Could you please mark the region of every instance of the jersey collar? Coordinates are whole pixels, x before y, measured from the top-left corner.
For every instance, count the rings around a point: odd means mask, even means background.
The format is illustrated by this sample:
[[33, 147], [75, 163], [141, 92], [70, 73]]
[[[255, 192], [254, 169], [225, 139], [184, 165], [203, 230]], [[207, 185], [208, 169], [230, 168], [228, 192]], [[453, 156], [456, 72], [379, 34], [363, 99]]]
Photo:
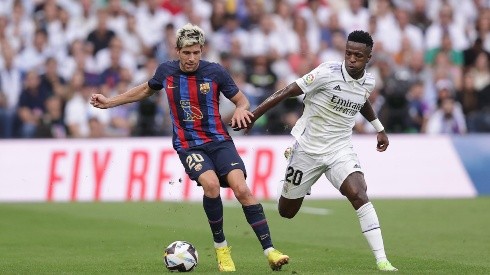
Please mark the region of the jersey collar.
[[342, 64], [342, 75], [344, 79], [345, 82], [350, 82], [354, 81], [359, 83], [357, 84], [363, 85], [366, 79], [366, 70], [364, 70], [364, 72], [363, 76], [359, 79], [354, 79], [350, 76], [345, 67], [345, 61], [343, 61]]

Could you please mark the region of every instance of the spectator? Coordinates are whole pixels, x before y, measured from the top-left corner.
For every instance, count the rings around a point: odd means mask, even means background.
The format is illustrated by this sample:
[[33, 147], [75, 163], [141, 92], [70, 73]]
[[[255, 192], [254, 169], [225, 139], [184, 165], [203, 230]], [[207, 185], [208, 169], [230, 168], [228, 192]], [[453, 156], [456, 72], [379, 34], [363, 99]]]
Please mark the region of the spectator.
[[490, 58], [490, 53], [483, 48], [483, 41], [482, 41], [481, 37], [477, 37], [472, 46], [468, 48], [463, 51], [464, 67], [464, 68], [466, 72], [470, 67], [474, 66], [475, 61], [477, 57], [480, 53], [484, 53], [485, 54]]
[[17, 106], [22, 89], [21, 71], [16, 65], [14, 61], [15, 56], [14, 53], [14, 49], [7, 44], [3, 44], [2, 50], [2, 54], [4, 66], [0, 70], [0, 138], [12, 138], [14, 135], [14, 123], [16, 116]]
[[80, 90], [75, 90], [72, 98], [67, 103], [65, 109], [65, 117], [64, 121], [68, 129], [69, 136], [73, 138], [85, 138], [93, 136], [97, 136], [97, 137], [105, 135], [101, 133], [100, 134], [99, 123], [106, 126], [109, 122], [109, 113], [95, 108], [89, 104], [89, 100], [91, 93], [99, 87], [99, 84], [96, 79], [91, 79], [84, 76], [83, 72], [77, 71], [72, 78], [72, 87], [81, 87]]
[[424, 34], [429, 26], [433, 23], [432, 22], [427, 13], [427, 1], [425, 0], [413, 0], [412, 6], [412, 10], [410, 18], [411, 23], [421, 29]]
[[339, 14], [340, 23], [345, 32], [349, 33], [355, 30], [367, 30], [369, 21], [370, 14], [367, 8], [363, 7], [363, 0], [348, 0], [349, 4], [347, 9], [342, 9]]
[[63, 120], [63, 110], [64, 100], [60, 97], [56, 95], [51, 95], [46, 99], [45, 104], [45, 112], [42, 116], [34, 134], [34, 138], [67, 138], [67, 130]]
[[479, 91], [475, 90], [474, 81], [472, 75], [468, 73], [465, 73], [463, 81], [463, 89], [457, 92], [457, 97], [456, 95], [457, 101], [461, 103], [462, 109], [465, 116], [469, 132], [476, 131], [474, 123], [475, 119], [478, 115], [479, 109]]
[[450, 59], [451, 63], [457, 66], [463, 66], [464, 62], [463, 57], [463, 52], [454, 48], [450, 35], [447, 31], [442, 34], [441, 43], [439, 47], [437, 47], [428, 49], [426, 56], [426, 63], [431, 65], [435, 63], [436, 56], [440, 53], [444, 54]]
[[407, 131], [411, 133], [421, 133], [426, 125], [428, 117], [430, 113], [430, 108], [429, 104], [425, 100], [424, 91], [424, 84], [419, 81], [411, 85], [407, 96], [409, 111], [408, 109], [409, 120], [408, 127]]
[[94, 48], [93, 53], [94, 57], [99, 51], [108, 47], [111, 40], [116, 35], [114, 31], [108, 28], [108, 14], [106, 10], [100, 9], [97, 12], [97, 24], [95, 30], [94, 30], [88, 34], [87, 38], [86, 38], [88, 42], [92, 43]]
[[23, 73], [33, 70], [33, 69], [38, 71], [38, 73], [42, 72], [42, 68], [47, 58], [55, 56], [55, 52], [53, 48], [49, 48], [48, 42], [47, 31], [39, 29], [35, 32], [32, 46], [28, 46], [21, 51], [19, 55], [17, 60], [19, 67]]
[[447, 97], [440, 100], [440, 105], [436, 111], [429, 117], [427, 122], [426, 133], [431, 134], [463, 134], [467, 132], [465, 119], [460, 107], [456, 101], [451, 97]]
[[58, 70], [58, 64], [57, 60], [50, 56], [45, 62], [44, 74], [41, 75], [40, 81], [40, 89], [43, 94], [52, 95], [56, 95], [62, 98], [62, 99], [66, 99], [65, 90], [65, 79], [59, 75]]
[[23, 138], [30, 138], [34, 137], [36, 129], [45, 111], [45, 102], [49, 95], [48, 93], [44, 92], [40, 89], [40, 78], [38, 74], [35, 70], [27, 72], [24, 83], [24, 87], [19, 100], [17, 112], [20, 124], [19, 135]]
[[439, 48], [443, 42], [443, 36], [447, 33], [451, 42], [452, 47], [456, 50], [461, 51], [465, 49], [469, 46], [469, 42], [467, 37], [462, 26], [457, 24], [454, 20], [453, 13], [453, 8], [448, 4], [444, 4], [440, 7], [438, 21], [432, 23], [428, 28], [425, 34], [426, 44], [426, 48], [429, 49]]
[[476, 57], [475, 64], [467, 70], [469, 74], [471, 74], [472, 78], [474, 82], [473, 85], [478, 92], [490, 84], [490, 67], [489, 56], [484, 52], [480, 52]]

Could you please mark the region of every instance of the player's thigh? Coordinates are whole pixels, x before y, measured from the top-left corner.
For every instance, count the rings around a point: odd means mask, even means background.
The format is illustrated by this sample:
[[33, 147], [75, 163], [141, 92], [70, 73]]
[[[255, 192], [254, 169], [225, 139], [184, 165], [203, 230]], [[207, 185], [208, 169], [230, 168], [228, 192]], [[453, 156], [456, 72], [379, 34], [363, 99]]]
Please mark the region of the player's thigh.
[[367, 186], [363, 175], [360, 171], [355, 171], [347, 176], [347, 177], [342, 184], [340, 188], [341, 194], [345, 196], [351, 200], [361, 200], [366, 203], [368, 199], [366, 194]]
[[293, 150], [284, 176], [283, 187], [281, 195], [286, 199], [296, 199], [301, 198], [308, 194], [311, 190], [312, 185], [318, 180], [320, 176], [324, 173], [326, 168], [322, 161], [321, 156], [314, 156], [306, 153], [298, 146]]
[[[232, 141], [224, 141], [211, 145], [212, 149], [209, 150], [209, 156], [213, 162], [216, 168], [216, 172], [220, 180], [221, 187], [230, 187], [230, 184], [235, 185], [246, 185], [245, 181], [247, 173], [242, 158], [240, 157], [234, 144]], [[229, 173], [233, 171], [234, 172], [229, 177]], [[234, 171], [235, 170], [241, 170], [239, 171]]]
[[[198, 185], [202, 185], [199, 180], [203, 181], [204, 180], [210, 181], [212, 177], [205, 176], [204, 178], [199, 179], [201, 175], [205, 173], [206, 175], [212, 174], [216, 175], [215, 171], [215, 166], [212, 160], [208, 155], [207, 151], [200, 149], [189, 149], [189, 150], [178, 152], [179, 158], [181, 162], [185, 169], [185, 171], [188, 175], [190, 179], [196, 181]], [[206, 173], [207, 171], [211, 171], [213, 173]]]
[[361, 175], [363, 175], [359, 160], [356, 153], [350, 148], [346, 148], [338, 152], [331, 160], [329, 164], [330, 169], [325, 172], [326, 177], [332, 184], [335, 188], [339, 190], [345, 181], [352, 173], [357, 172]]

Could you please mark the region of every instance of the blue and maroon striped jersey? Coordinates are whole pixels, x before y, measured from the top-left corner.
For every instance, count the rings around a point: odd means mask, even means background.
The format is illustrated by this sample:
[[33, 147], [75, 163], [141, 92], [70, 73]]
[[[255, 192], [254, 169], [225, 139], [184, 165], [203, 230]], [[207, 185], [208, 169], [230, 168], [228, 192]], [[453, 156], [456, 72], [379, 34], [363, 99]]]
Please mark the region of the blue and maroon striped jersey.
[[178, 60], [165, 62], [159, 65], [152, 79], [148, 81], [149, 87], [154, 90], [159, 90], [164, 89], [167, 95], [173, 126], [173, 146], [175, 150], [185, 149], [214, 141], [232, 140], [219, 113], [219, 97], [221, 93], [228, 98], [231, 98], [237, 94], [239, 90], [229, 74], [221, 65], [201, 60], [198, 69], [194, 72], [190, 73], [186, 73], [180, 70]]

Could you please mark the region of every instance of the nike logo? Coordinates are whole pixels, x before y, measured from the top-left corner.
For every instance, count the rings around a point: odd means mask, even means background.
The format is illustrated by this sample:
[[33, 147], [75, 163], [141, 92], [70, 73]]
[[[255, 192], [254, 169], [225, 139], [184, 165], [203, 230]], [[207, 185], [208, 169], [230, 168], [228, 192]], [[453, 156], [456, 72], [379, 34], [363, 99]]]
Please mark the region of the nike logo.
[[231, 166], [234, 166], [240, 164], [236, 162], [233, 163], [231, 163]]
[[177, 88], [177, 86], [173, 86], [167, 85], [167, 89], [172, 89]]

